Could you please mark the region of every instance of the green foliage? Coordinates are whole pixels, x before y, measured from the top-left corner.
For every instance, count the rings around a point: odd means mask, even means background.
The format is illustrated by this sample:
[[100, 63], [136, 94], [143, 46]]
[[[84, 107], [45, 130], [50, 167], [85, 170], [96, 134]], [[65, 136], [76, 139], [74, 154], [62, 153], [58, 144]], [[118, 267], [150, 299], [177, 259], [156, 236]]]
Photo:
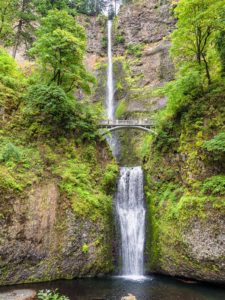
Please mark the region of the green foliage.
[[0, 161], [7, 162], [11, 160], [16, 161], [16, 162], [20, 161], [21, 157], [20, 151], [19, 150], [14, 144], [10, 143], [8, 143], [3, 149], [2, 153], [1, 154]]
[[87, 71], [83, 63], [86, 41], [84, 28], [77, 23], [73, 17], [68, 15], [67, 11], [51, 10], [45, 18], [42, 19], [41, 24], [37, 31], [37, 39], [29, 53], [35, 56], [42, 67], [40, 75], [42, 80], [45, 79], [49, 84], [53, 82], [63, 87], [66, 92], [74, 91], [74, 89], [81, 89], [90, 94], [90, 83], [94, 83], [94, 79]]
[[0, 165], [0, 192], [3, 188], [3, 190], [10, 191], [22, 191], [23, 189], [23, 185], [13, 176], [12, 172], [9, 171], [7, 167]]
[[115, 43], [118, 44], [123, 44], [125, 41], [125, 37], [122, 35], [116, 35], [115, 39]]
[[39, 15], [40, 14], [41, 16], [45, 16], [47, 15], [49, 10], [55, 9], [60, 10], [65, 10], [70, 14], [75, 14], [75, 12], [72, 6], [70, 8], [69, 3], [71, 3], [72, 5], [73, 1], [63, 0], [32, 0]]
[[117, 119], [118, 117], [118, 119], [122, 117], [126, 111], [127, 105], [125, 100], [121, 100], [118, 105], [116, 109], [116, 114], [115, 112]]
[[43, 300], [69, 300], [69, 298], [65, 296], [59, 294], [57, 290], [51, 291], [53, 290], [40, 290], [37, 295], [38, 299]]
[[103, 49], [107, 49], [107, 37], [104, 36], [101, 41], [101, 44]]
[[73, 98], [66, 95], [63, 89], [58, 86], [54, 85], [48, 85], [38, 84], [30, 87], [27, 94], [26, 98], [27, 104], [27, 109], [28, 109], [27, 113], [33, 118], [33, 116], [39, 116], [40, 120], [42, 120], [46, 125], [48, 124], [52, 126], [57, 128], [58, 126], [62, 127], [66, 129], [74, 127], [75, 111], [75, 103]]
[[21, 80], [23, 83], [23, 78], [21, 73], [18, 68], [16, 63], [12, 57], [2, 48], [0, 46], [0, 82], [6, 86], [10, 88], [15, 89], [19, 87], [20, 84], [21, 86]]
[[214, 153], [218, 156], [219, 155], [225, 154], [225, 133], [223, 132], [221, 132], [212, 139], [204, 143], [203, 148], [210, 152]]
[[60, 188], [71, 200], [74, 211], [82, 215], [94, 214], [100, 211], [106, 211], [109, 209], [111, 201], [111, 197], [106, 195], [104, 191], [104, 184], [109, 183], [109, 179], [108, 182], [103, 180], [103, 174], [101, 169], [97, 168], [96, 157], [96, 151], [93, 147], [92, 159], [84, 153], [86, 149], [82, 147], [82, 152], [79, 156], [77, 152], [76, 158], [73, 158], [75, 153], [71, 152], [71, 158], [67, 159], [61, 160], [57, 167], [54, 168], [53, 172], [61, 178], [60, 183]]
[[157, 114], [157, 119], [159, 129], [165, 125], [163, 124], [168, 125], [168, 120], [175, 119], [173, 120], [179, 119], [182, 114], [187, 111], [194, 98], [196, 98], [202, 92], [201, 87], [201, 79], [199, 71], [188, 68], [188, 65], [182, 68], [182, 73], [178, 74], [176, 80], [175, 80], [168, 83], [162, 88], [158, 92], [164, 94], [168, 98], [166, 107]]
[[210, 177], [212, 178], [207, 178], [203, 184], [202, 188], [202, 192], [206, 194], [219, 195], [223, 196], [224, 194], [225, 196], [225, 176], [223, 175], [219, 175], [215, 176]]
[[13, 55], [15, 58], [18, 50], [18, 49], [21, 45], [25, 46], [25, 49], [28, 50], [31, 46], [34, 40], [35, 22], [36, 20], [37, 22], [37, 14], [35, 5], [33, 1], [34, 0], [17, 0], [16, 5], [14, 9], [16, 9], [16, 15], [15, 20], [12, 20], [14, 29], [14, 33], [11, 39], [10, 43], [13, 47]]
[[[47, 128], [50, 133], [59, 134], [66, 131], [69, 133], [72, 131], [76, 134], [82, 135], [83, 139], [94, 139], [97, 135], [97, 122], [100, 112], [97, 107], [93, 107], [87, 103], [80, 103], [76, 102], [73, 96], [66, 94], [64, 90], [61, 87], [54, 84], [50, 85], [41, 84], [37, 84], [29, 87], [26, 97], [26, 114], [29, 120], [30, 124], [34, 124], [34, 121]], [[36, 126], [34, 128], [36, 131]]]
[[174, 59], [179, 71], [179, 66], [186, 62], [192, 62], [194, 68], [196, 64], [204, 74], [210, 84], [212, 80], [211, 70], [215, 70], [216, 60], [216, 53], [212, 51], [215, 46], [215, 39], [218, 32], [221, 28], [222, 24], [220, 20], [220, 16], [221, 10], [224, 10], [224, 0], [213, 1], [215, 0], [180, 0], [175, 9], [175, 15], [178, 19], [177, 28], [172, 34], [172, 47], [171, 52], [174, 58]]
[[100, 14], [103, 12], [107, 5], [107, 1], [105, 0], [78, 0], [80, 1], [75, 0], [77, 1], [72, 1], [76, 7], [76, 8], [78, 12], [93, 16], [95, 16]]
[[17, 9], [17, 0], [3, 0], [5, 1], [0, 1], [0, 39], [6, 44], [12, 37], [14, 33], [13, 31], [13, 27], [15, 20]]
[[108, 164], [104, 174], [103, 177], [102, 181], [103, 189], [109, 195], [114, 193], [116, 185], [116, 181], [118, 176], [118, 166], [115, 164]]
[[89, 250], [89, 247], [85, 242], [82, 246], [82, 252], [85, 254], [87, 254]]
[[11, 138], [1, 136], [0, 139], [0, 188], [11, 190], [15, 190], [22, 191], [26, 187], [36, 181], [42, 175], [43, 167], [40, 157], [39, 151], [31, 146], [26, 146], [22, 145], [20, 140], [15, 138], [13, 144]]
[[138, 58], [142, 56], [142, 52], [144, 48], [144, 44], [142, 43], [130, 43], [129, 45], [128, 43], [127, 50], [127, 54], [132, 55]]
[[[225, 30], [221, 30], [218, 35], [216, 39], [216, 45], [220, 56], [221, 62], [221, 73], [222, 77], [225, 77]], [[225, 23], [225, 17], [220, 21], [224, 23]], [[225, 15], [225, 9], [224, 11], [224, 17]]]
[[142, 159], [143, 159], [149, 155], [151, 147], [153, 140], [153, 136], [151, 135], [146, 135], [143, 142], [141, 149], [141, 155]]

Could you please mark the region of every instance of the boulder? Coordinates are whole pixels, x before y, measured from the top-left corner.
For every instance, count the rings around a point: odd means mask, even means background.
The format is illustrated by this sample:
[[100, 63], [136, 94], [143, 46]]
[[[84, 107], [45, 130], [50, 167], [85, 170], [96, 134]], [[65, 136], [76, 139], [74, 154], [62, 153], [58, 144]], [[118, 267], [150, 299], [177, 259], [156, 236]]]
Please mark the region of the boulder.
[[0, 294], [0, 300], [30, 300], [34, 299], [36, 295], [36, 291], [35, 290], [25, 289], [21, 289], [17, 290], [13, 290], [9, 292], [1, 293]]

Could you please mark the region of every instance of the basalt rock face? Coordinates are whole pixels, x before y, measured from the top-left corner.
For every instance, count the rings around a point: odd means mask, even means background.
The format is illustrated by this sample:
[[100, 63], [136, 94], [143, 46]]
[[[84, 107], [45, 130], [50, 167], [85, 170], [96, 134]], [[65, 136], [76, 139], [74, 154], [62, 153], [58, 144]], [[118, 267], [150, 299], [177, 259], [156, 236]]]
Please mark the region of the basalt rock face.
[[[133, 4], [129, 4], [121, 6], [118, 16], [113, 20], [113, 48], [114, 70], [115, 96], [118, 107], [121, 101], [125, 102], [126, 106], [122, 118], [134, 117], [134, 115], [140, 113], [147, 114], [151, 111], [158, 109], [165, 105], [166, 98], [152, 96], [152, 91], [167, 82], [173, 79], [174, 73], [174, 66], [169, 56], [170, 42], [166, 39], [175, 27], [175, 21], [172, 15], [171, 1], [164, 1], [150, 0], [152, 1], [137, 2]], [[87, 35], [87, 53], [86, 57], [87, 65], [95, 74], [99, 80], [93, 100], [103, 102], [106, 94], [106, 86], [107, 40], [106, 21], [103, 17], [99, 19], [92, 17], [85, 19], [83, 16], [80, 20], [81, 24], [85, 26]]]
[[4, 285], [31, 282], [46, 281], [65, 278], [67, 279], [84, 276], [97, 276], [103, 274], [110, 273], [113, 269], [112, 245], [113, 225], [111, 209], [99, 218], [82, 213], [78, 213], [72, 209], [70, 200], [63, 196], [58, 187], [58, 183], [56, 179], [46, 179], [28, 190], [21, 195], [6, 193], [0, 196], [1, 200], [0, 209], [1, 214], [0, 223], [1, 228], [0, 235], [0, 285]]
[[146, 271], [217, 283], [225, 283], [225, 206], [223, 184], [216, 183], [217, 191], [211, 189], [205, 190], [205, 182], [209, 182], [218, 176], [223, 178], [225, 167], [224, 155], [216, 157], [205, 150], [203, 144], [219, 133], [223, 127], [225, 114], [223, 107], [225, 102], [224, 90], [209, 93], [191, 103], [188, 109], [181, 115], [179, 120], [174, 121], [172, 129], [170, 124], [161, 135], [151, 144], [149, 153], [145, 156], [144, 166], [146, 177], [145, 191], [149, 217], [147, 228]]
[[[173, 64], [169, 56], [170, 43], [166, 39], [175, 27], [175, 21], [171, 12], [171, 1], [160, 1], [153, 0], [149, 1], [139, 2], [133, 4], [121, 7], [115, 27], [114, 36], [115, 43], [114, 50], [115, 56], [125, 56], [125, 60], [129, 62], [130, 73], [132, 78], [134, 79], [130, 88], [130, 93], [126, 100], [127, 104], [127, 108], [126, 112], [130, 113], [137, 112], [145, 112], [153, 111], [160, 108], [165, 105], [166, 99], [152, 96], [151, 91], [169, 81], [173, 79], [174, 71]], [[139, 97], [132, 91], [136, 88], [139, 88]]]
[[[180, 216], [175, 220], [165, 220], [165, 215], [158, 211], [157, 213], [161, 229], [154, 227], [152, 234], [155, 235], [154, 243], [156, 243], [155, 239], [157, 235], [157, 245], [152, 245], [152, 249], [157, 248], [154, 256], [150, 270], [154, 272], [159, 273], [186, 278], [217, 283], [225, 284], [225, 235], [224, 231], [225, 227], [225, 214], [224, 210], [214, 207], [208, 203], [205, 207], [198, 211], [199, 215], [190, 215], [183, 219], [182, 218], [185, 208], [180, 212]], [[190, 211], [193, 211], [197, 201], [197, 199], [188, 205]], [[150, 251], [150, 257], [152, 254]]]
[[[151, 118], [155, 111], [165, 106], [166, 100], [164, 96], [156, 96], [155, 90], [174, 78], [174, 68], [173, 63], [169, 55], [170, 42], [167, 38], [175, 26], [175, 21], [172, 15], [171, 5], [171, 1], [137, 1], [134, 3], [122, 6], [117, 17], [113, 20], [113, 46], [114, 68], [114, 78], [116, 109], [116, 117], [119, 119], [146, 119]], [[140, 131], [134, 130], [126, 130], [126, 137], [123, 130], [118, 133], [121, 144], [121, 148], [119, 160], [120, 164], [133, 165], [140, 164], [140, 147], [139, 147], [146, 135]]]
[[172, 1], [165, 1], [151, 0], [149, 1], [139, 2], [126, 6], [122, 7], [119, 13], [119, 18], [118, 27], [125, 38], [125, 44], [142, 42], [148, 44], [162, 41], [164, 37], [168, 35], [172, 30], [174, 24], [174, 20], [171, 16], [170, 7]]

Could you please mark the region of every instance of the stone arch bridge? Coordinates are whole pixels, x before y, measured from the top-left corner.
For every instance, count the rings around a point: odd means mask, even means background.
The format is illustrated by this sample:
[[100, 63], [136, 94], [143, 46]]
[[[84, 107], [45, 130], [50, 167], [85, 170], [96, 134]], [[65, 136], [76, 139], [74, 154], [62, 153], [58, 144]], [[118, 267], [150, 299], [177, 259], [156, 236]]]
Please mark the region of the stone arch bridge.
[[155, 134], [155, 131], [153, 130], [154, 126], [154, 120], [152, 119], [150, 120], [105, 120], [100, 122], [99, 124], [99, 128], [102, 129], [108, 129], [101, 135], [105, 135], [110, 132], [116, 131], [122, 129], [128, 128], [129, 129], [137, 129], [151, 133]]

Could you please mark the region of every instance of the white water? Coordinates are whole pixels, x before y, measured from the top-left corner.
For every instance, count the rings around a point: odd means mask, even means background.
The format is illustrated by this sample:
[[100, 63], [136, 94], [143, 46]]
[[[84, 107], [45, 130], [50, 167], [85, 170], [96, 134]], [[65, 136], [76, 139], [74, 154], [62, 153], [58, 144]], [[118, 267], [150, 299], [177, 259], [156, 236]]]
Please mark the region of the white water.
[[116, 211], [120, 227], [121, 242], [122, 262], [122, 275], [137, 279], [144, 275], [144, 259], [143, 259], [145, 236], [145, 212], [144, 201], [143, 178], [143, 172], [140, 166], [132, 168], [122, 167], [120, 170], [120, 178], [118, 184], [116, 198]]
[[[115, 111], [114, 94], [114, 90], [113, 71], [113, 67], [112, 40], [112, 20], [108, 20], [107, 24], [108, 40], [108, 58], [107, 79], [107, 89], [106, 102], [106, 106], [107, 116], [108, 120], [114, 120], [115, 118]], [[113, 132], [111, 135], [107, 137], [108, 144], [109, 144], [111, 149], [114, 156], [114, 157], [118, 157], [119, 153], [119, 144], [116, 136]]]
[[[141, 167], [127, 168], [123, 166], [120, 170], [120, 178], [118, 184], [116, 199], [116, 211], [119, 221], [121, 240], [122, 266], [122, 275], [130, 279], [139, 280], [143, 278], [144, 270], [144, 258], [145, 224], [144, 191], [143, 190], [143, 172]], [[107, 24], [108, 40], [108, 57], [107, 80], [107, 91], [106, 104], [107, 118], [114, 121], [115, 117], [114, 87], [113, 74], [112, 27], [112, 20], [108, 20]], [[115, 135], [113, 134], [109, 137], [107, 139], [114, 155], [117, 156], [119, 151], [119, 144]], [[117, 1], [118, 5], [116, 12], [120, 5], [120, 0]]]
[[114, 92], [113, 73], [113, 69], [112, 50], [112, 20], [108, 20], [107, 24], [108, 38], [108, 61], [107, 80], [107, 99], [106, 103], [107, 109], [107, 116], [109, 120], [113, 120], [114, 118]]

